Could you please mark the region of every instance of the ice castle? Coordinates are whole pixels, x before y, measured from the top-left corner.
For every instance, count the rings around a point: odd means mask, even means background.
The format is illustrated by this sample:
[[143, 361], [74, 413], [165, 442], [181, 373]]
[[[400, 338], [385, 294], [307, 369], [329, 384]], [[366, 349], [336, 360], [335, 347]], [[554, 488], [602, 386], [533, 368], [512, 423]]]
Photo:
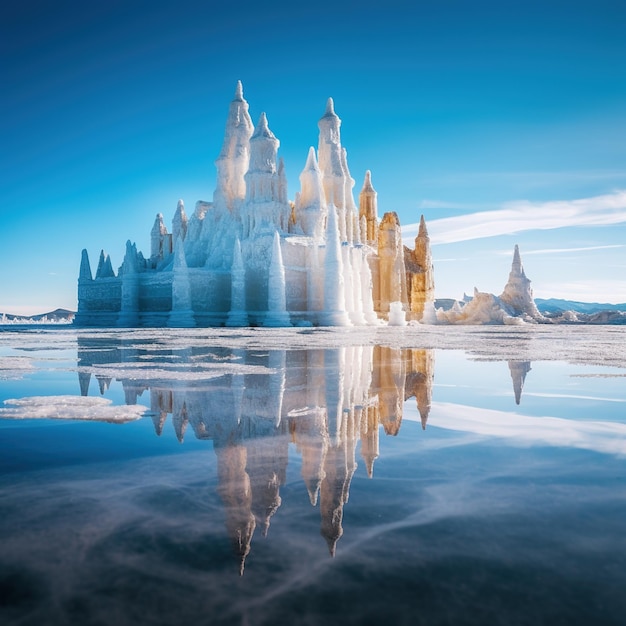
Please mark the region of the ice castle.
[[391, 316], [393, 320], [420, 320], [426, 304], [434, 300], [434, 280], [429, 238], [423, 216], [413, 251], [403, 245], [398, 214], [390, 211], [378, 220], [377, 195], [367, 171], [357, 207], [353, 197], [353, 183], [340, 137], [340, 121], [330, 97], [319, 123], [318, 151], [310, 148], [294, 201], [288, 201], [284, 163], [276, 157], [280, 142], [270, 129], [264, 112], [254, 127], [243, 92], [240, 81], [230, 106], [222, 149], [216, 161], [217, 185], [212, 202], [198, 201], [190, 218], [179, 200], [169, 233], [159, 212], [152, 228], [150, 254], [147, 258], [128, 240], [124, 260], [116, 276], [109, 256], [102, 250], [94, 278], [87, 251], [83, 249], [78, 282], [78, 310], [74, 323], [83, 326], [278, 326], [301, 325], [341, 326], [377, 324]]

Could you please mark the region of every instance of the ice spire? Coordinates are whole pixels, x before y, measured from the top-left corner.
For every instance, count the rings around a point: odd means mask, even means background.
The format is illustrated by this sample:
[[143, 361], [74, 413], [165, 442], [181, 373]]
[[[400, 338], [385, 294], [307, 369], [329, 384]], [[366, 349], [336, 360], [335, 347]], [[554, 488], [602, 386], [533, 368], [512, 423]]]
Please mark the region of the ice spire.
[[248, 110], [248, 103], [243, 97], [242, 81], [238, 81], [235, 92], [234, 98], [231, 102], [225, 130], [224, 142], [219, 156], [215, 162], [217, 169], [217, 185], [214, 195], [214, 203], [218, 206], [224, 206], [232, 212], [237, 204], [245, 198], [246, 186], [244, 175], [248, 169], [250, 154], [249, 141], [253, 131], [253, 125]]
[[150, 258], [153, 263], [156, 263], [170, 254], [171, 252], [167, 235], [168, 233], [163, 221], [163, 213], [157, 213], [151, 232], [151, 254]]
[[90, 265], [88, 253], [86, 249], [83, 249], [81, 255], [81, 261], [79, 273], [79, 281], [89, 280], [89, 281], [93, 280]]
[[514, 254], [509, 279], [499, 299], [510, 307], [516, 315], [520, 315], [524, 314], [534, 319], [539, 320], [544, 319], [535, 304], [530, 280], [526, 277], [522, 263], [518, 245], [516, 244], [514, 250]]
[[243, 90], [242, 81], [238, 80], [236, 85], [236, 89], [234, 97], [234, 101], [243, 101]]
[[286, 309], [285, 278], [285, 273], [282, 258], [280, 239], [279, 233], [276, 231], [274, 235], [268, 285], [268, 310], [263, 326], [278, 327], [290, 326], [290, 319]]
[[314, 237], [317, 241], [322, 238], [324, 220], [327, 212], [325, 202], [320, 169], [317, 162], [314, 148], [310, 146], [305, 166], [300, 175], [301, 190], [296, 207], [299, 222], [305, 235]]
[[177, 204], [177, 208], [172, 223], [172, 237], [174, 244], [179, 237], [185, 241], [188, 225], [188, 220], [185, 211], [183, 199], [180, 199]]
[[188, 269], [185, 256], [184, 245], [182, 237], [178, 237], [175, 244], [172, 289], [172, 308], [168, 320], [168, 326], [173, 327], [195, 327], [196, 324], [193, 313], [191, 299], [191, 288]]
[[98, 267], [96, 273], [96, 279], [100, 278], [104, 278], [115, 277], [114, 271], [112, 267], [111, 262], [109, 255], [104, 252], [104, 250], [101, 250]]
[[373, 246], [377, 240], [378, 233], [377, 202], [377, 193], [372, 185], [371, 178], [371, 173], [368, 169], [365, 174], [364, 184], [359, 195], [359, 216], [361, 221], [366, 220], [366, 238], [363, 242]]
[[239, 238], [236, 238], [233, 256], [233, 263], [231, 271], [231, 305], [226, 324], [228, 326], [240, 327], [248, 325], [248, 318], [246, 310], [245, 293], [245, 270], [242, 257], [241, 246]]
[[250, 139], [250, 151], [249, 168], [245, 175], [246, 189], [246, 203], [255, 202], [266, 202], [279, 201], [279, 184], [277, 172], [277, 153], [280, 143], [269, 128], [265, 112], [261, 114], [259, 120]]
[[331, 204], [328, 208], [328, 215], [326, 237], [326, 256], [324, 266], [324, 307], [320, 314], [320, 324], [328, 326], [351, 326], [345, 307], [345, 293], [341, 247], [337, 222], [337, 213], [335, 207]]
[[345, 210], [345, 173], [342, 166], [342, 160], [340, 136], [341, 119], [335, 114], [333, 101], [330, 97], [327, 102], [325, 113], [318, 123], [319, 131], [319, 143], [318, 147], [319, 165], [323, 178], [323, 186], [327, 204], [334, 204], [340, 214]]

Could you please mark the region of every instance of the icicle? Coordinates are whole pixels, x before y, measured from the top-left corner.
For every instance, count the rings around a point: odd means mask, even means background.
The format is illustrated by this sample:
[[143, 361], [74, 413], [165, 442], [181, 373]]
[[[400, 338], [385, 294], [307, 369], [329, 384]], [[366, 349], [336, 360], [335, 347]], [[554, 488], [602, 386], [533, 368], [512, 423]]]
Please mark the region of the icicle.
[[276, 231], [274, 236], [271, 261], [269, 273], [268, 294], [268, 311], [264, 321], [264, 326], [279, 327], [290, 326], [290, 319], [286, 309], [285, 277], [279, 233]]
[[247, 326], [249, 322], [246, 310], [245, 293], [245, 270], [242, 257], [240, 238], [236, 238], [233, 255], [233, 263], [231, 271], [231, 302], [230, 311], [225, 325], [232, 327], [240, 327]]
[[335, 207], [331, 204], [328, 208], [328, 222], [326, 236], [326, 256], [324, 266], [324, 306], [320, 316], [320, 324], [328, 326], [347, 326], [351, 324], [345, 308], [344, 279], [343, 272], [341, 247], [337, 222], [337, 215]]

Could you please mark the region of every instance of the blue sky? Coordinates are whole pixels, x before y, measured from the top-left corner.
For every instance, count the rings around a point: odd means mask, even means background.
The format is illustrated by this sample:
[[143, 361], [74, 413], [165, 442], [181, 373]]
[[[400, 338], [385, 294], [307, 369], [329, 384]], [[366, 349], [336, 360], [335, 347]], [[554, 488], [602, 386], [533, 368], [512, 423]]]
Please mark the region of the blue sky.
[[519, 243], [525, 268], [537, 296], [595, 301], [626, 302], [626, 6], [623, 1], [565, 2], [402, 1], [347, 3], [322, 1], [305, 4], [178, 2], [113, 2], [25, 2], [4, 8], [0, 25], [0, 189], [3, 213], [0, 240], [0, 311], [30, 314], [58, 307], [76, 308], [76, 285], [81, 249], [87, 247], [94, 266], [101, 247], [111, 254], [114, 267], [120, 266], [127, 238], [148, 252], [150, 228], [158, 211], [170, 222], [180, 197], [191, 212], [197, 199], [211, 200], [215, 182], [214, 160], [219, 153], [228, 106], [239, 78], [254, 121], [265, 110], [285, 160], [290, 198], [294, 197], [309, 145], [317, 145], [317, 124], [329, 95], [334, 98], [357, 196], [366, 169], [371, 169], [381, 212], [397, 210], [409, 240], [422, 212], [432, 232], [437, 297], [460, 297], [474, 288], [499, 294], [507, 279], [514, 243]]

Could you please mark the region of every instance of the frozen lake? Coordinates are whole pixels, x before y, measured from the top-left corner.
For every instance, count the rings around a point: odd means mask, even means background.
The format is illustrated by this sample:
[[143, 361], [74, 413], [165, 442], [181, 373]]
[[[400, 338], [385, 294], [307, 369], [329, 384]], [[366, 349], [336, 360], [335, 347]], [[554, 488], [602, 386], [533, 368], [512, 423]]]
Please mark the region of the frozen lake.
[[626, 611], [626, 331], [625, 327], [447, 327], [362, 329], [247, 329], [127, 330], [0, 327], [0, 624], [185, 624], [477, 624], [623, 624]]

